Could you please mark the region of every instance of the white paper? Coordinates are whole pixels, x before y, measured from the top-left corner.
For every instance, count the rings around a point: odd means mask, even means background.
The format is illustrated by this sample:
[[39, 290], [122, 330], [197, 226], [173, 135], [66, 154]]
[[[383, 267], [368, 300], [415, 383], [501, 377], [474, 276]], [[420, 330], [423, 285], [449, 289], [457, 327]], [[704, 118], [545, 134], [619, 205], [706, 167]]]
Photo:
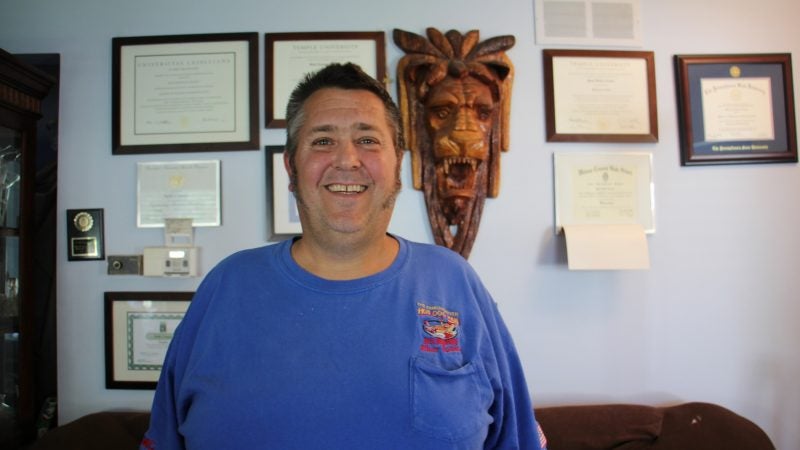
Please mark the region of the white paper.
[[646, 60], [639, 58], [596, 58], [559, 56], [553, 58], [553, 90], [556, 134], [648, 134], [650, 130], [647, 68]]
[[775, 136], [774, 129], [771, 82], [770, 78], [701, 78], [702, 107], [704, 124], [705, 141], [712, 142], [774, 140]]
[[649, 269], [650, 265], [648, 248], [644, 229], [638, 224], [619, 224], [617, 225], [564, 225], [567, 246], [568, 266], [570, 270], [634, 270]]
[[193, 226], [219, 226], [221, 222], [220, 189], [220, 160], [186, 161], [137, 163], [137, 227], [164, 227], [166, 218], [191, 219]]

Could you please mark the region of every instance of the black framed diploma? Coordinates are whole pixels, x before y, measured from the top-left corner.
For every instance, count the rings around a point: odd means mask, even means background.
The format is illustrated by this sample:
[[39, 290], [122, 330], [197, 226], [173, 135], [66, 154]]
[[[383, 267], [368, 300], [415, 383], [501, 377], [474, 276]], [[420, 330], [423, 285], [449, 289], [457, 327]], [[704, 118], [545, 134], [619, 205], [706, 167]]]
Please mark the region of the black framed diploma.
[[112, 103], [112, 154], [124, 154], [242, 150], [259, 150], [258, 89], [258, 33], [244, 33], [131, 37], [112, 38]]
[[175, 330], [187, 311], [194, 292], [104, 292], [106, 389], [155, 389], [167, 350]]
[[693, 165], [755, 163], [798, 162], [792, 80], [791, 54], [782, 54], [716, 55], [675, 55], [674, 61], [680, 130], [681, 164], [685, 166]]

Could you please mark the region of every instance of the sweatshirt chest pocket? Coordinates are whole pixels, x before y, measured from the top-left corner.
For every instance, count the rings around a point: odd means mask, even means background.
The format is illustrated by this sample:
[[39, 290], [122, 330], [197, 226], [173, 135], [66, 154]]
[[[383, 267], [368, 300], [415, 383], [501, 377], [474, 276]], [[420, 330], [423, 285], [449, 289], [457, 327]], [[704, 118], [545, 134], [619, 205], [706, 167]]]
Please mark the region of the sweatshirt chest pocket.
[[452, 370], [443, 368], [435, 362], [416, 357], [411, 359], [411, 406], [414, 428], [433, 437], [450, 442], [458, 441], [471, 436], [483, 429], [483, 436], [488, 430], [488, 425], [494, 420], [488, 411], [493, 399], [493, 393], [487, 377], [482, 367], [475, 363], [469, 363]]

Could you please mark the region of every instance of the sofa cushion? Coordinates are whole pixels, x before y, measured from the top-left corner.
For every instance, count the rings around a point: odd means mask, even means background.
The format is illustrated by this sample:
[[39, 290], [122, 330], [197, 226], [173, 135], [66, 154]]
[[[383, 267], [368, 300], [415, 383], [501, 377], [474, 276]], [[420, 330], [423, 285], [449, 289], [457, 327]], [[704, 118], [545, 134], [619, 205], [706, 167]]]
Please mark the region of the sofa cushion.
[[28, 450], [70, 450], [74, 449], [89, 450], [137, 450], [143, 435], [149, 424], [149, 412], [126, 412], [107, 411], [87, 415], [69, 423], [60, 426], [47, 432], [32, 445]]
[[719, 405], [699, 402], [692, 402], [663, 408], [664, 415], [663, 430], [661, 435], [653, 449], [662, 450], [681, 449], [704, 450], [772, 450], [776, 448], [766, 433], [757, 425], [751, 421]]
[[610, 404], [608, 405], [586, 405], [537, 408], [535, 413], [547, 439], [549, 450], [602, 450], [623, 448], [629, 450], [649, 447], [661, 434], [663, 414], [658, 408], [648, 406], [624, 404]]

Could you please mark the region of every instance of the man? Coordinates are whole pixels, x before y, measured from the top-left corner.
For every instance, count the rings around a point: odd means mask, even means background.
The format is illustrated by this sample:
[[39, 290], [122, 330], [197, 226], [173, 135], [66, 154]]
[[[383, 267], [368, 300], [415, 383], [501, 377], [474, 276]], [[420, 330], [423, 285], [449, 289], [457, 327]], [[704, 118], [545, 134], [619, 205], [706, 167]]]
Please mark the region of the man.
[[141, 446], [146, 449], [447, 449], [541, 449], [522, 369], [509, 335], [488, 292], [462, 257], [443, 247], [413, 243], [386, 233], [399, 187], [399, 169], [402, 158], [399, 112], [384, 87], [351, 64], [336, 64], [309, 76], [293, 92], [287, 110], [287, 141], [285, 163], [297, 201], [304, 234], [298, 239], [237, 253], [224, 260], [205, 277], [171, 343], [153, 403], [151, 423]]

